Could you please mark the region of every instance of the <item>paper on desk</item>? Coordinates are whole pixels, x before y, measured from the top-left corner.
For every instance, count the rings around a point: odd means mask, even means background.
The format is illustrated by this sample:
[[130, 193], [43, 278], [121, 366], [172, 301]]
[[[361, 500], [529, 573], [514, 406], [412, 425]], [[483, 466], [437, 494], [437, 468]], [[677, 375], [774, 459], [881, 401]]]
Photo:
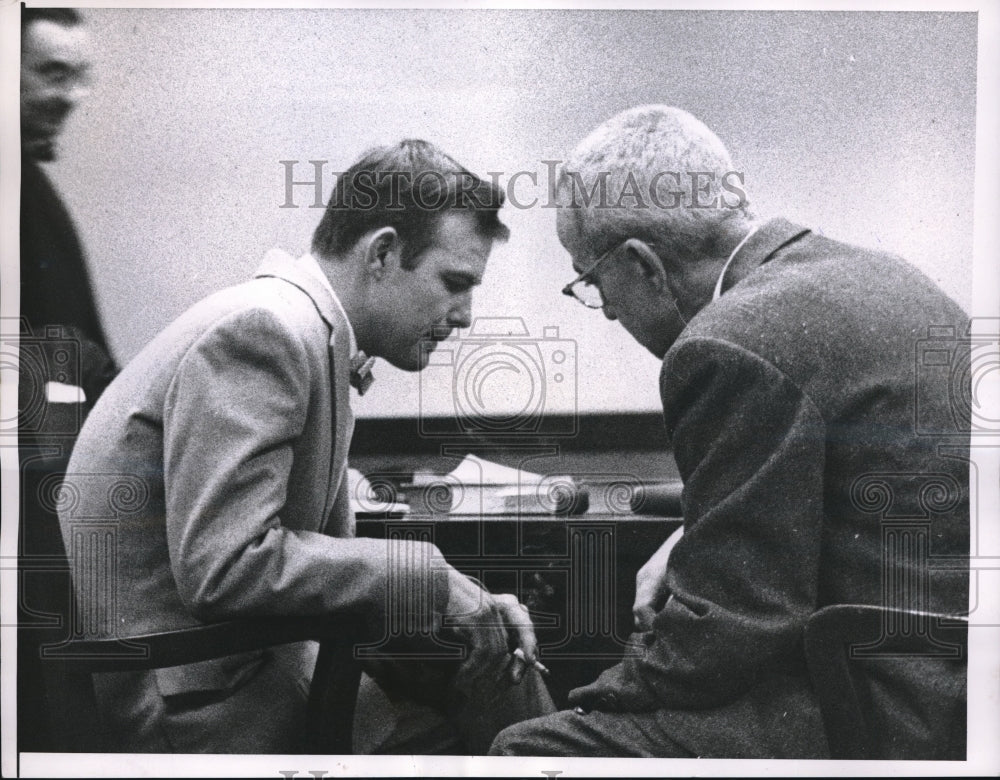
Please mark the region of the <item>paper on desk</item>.
[[444, 475], [414, 474], [414, 486], [424, 488], [428, 493], [435, 489], [439, 508], [442, 489], [450, 491], [450, 506], [447, 510], [449, 514], [470, 515], [549, 514], [569, 510], [578, 495], [579, 489], [570, 476], [543, 475], [506, 466], [485, 460], [470, 453], [449, 473]]
[[486, 485], [497, 486], [504, 485], [537, 484], [543, 480], [544, 476], [484, 460], [473, 454], [468, 454], [450, 473], [444, 476], [425, 472], [415, 472], [412, 484], [419, 486], [436, 483], [445, 478], [464, 485]]

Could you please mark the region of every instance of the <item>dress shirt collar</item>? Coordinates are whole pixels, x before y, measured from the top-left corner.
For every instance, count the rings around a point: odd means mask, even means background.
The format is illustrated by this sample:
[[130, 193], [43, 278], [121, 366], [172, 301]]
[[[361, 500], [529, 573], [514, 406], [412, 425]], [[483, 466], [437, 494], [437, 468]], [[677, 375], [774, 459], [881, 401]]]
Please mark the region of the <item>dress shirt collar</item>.
[[767, 262], [778, 250], [809, 232], [809, 229], [780, 218], [775, 218], [755, 226], [734, 249], [722, 270], [717, 281], [712, 301], [716, 300], [727, 290], [731, 288], [759, 266]]
[[725, 276], [730, 266], [738, 252], [757, 231], [760, 225], [756, 223], [740, 241], [732, 251], [720, 272], [715, 285], [712, 300], [713, 301], [717, 300], [721, 295], [723, 282]]

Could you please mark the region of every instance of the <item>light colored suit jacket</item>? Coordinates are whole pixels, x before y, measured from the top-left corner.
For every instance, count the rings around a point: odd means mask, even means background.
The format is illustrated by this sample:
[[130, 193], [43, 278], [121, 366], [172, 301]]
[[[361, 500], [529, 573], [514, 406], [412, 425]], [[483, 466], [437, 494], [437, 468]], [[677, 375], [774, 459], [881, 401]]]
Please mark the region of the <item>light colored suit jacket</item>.
[[[346, 460], [354, 423], [349, 402], [350, 326], [326, 286], [298, 260], [273, 251], [252, 281], [216, 293], [190, 308], [152, 341], [105, 392], [83, 428], [70, 463], [59, 521], [72, 563], [82, 624], [90, 634], [124, 637], [237, 617], [316, 614], [348, 610], [376, 616], [385, 612], [388, 563], [385, 541], [356, 538], [347, 495]], [[105, 710], [133, 713], [123, 729], [136, 729], [150, 709], [163, 708], [162, 697], [236, 690], [258, 671], [263, 654], [254, 654], [135, 675], [108, 675], [104, 679]], [[129, 749], [192, 749], [181, 738], [150, 742], [136, 734], [122, 743]], [[272, 685], [260, 692], [260, 709], [280, 720], [283, 694]], [[301, 681], [287, 692], [292, 709], [304, 703]], [[215, 716], [211, 729], [248, 729]], [[229, 750], [225, 732], [206, 749]], [[162, 733], [162, 719], [154, 714], [149, 733]]]

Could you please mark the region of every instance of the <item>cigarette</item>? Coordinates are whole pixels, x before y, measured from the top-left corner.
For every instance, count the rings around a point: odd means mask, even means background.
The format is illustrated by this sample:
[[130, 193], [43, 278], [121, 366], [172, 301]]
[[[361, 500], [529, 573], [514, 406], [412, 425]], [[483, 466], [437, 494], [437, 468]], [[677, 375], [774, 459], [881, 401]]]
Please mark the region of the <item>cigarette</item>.
[[[550, 675], [550, 670], [543, 664], [537, 660], [531, 663], [531, 666], [542, 674], [546, 676]], [[512, 654], [526, 665], [530, 664], [529, 663], [522, 649], [517, 647]]]

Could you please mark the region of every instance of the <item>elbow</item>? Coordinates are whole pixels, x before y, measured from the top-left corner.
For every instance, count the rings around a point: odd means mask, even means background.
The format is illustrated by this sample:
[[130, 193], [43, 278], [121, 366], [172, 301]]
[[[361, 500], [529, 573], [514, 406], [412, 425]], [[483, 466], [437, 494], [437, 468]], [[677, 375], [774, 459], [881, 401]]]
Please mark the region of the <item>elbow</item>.
[[194, 599], [185, 601], [186, 606], [193, 617], [201, 623], [207, 623], [220, 622], [237, 616], [234, 612], [227, 608], [225, 604], [216, 599]]
[[176, 577], [179, 597], [186, 610], [197, 620], [204, 623], [217, 622], [237, 617], [241, 614], [240, 601], [235, 594], [239, 592], [239, 588], [234, 588], [221, 576], [202, 573], [201, 575], [190, 572], [180, 572]]

